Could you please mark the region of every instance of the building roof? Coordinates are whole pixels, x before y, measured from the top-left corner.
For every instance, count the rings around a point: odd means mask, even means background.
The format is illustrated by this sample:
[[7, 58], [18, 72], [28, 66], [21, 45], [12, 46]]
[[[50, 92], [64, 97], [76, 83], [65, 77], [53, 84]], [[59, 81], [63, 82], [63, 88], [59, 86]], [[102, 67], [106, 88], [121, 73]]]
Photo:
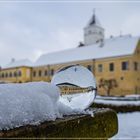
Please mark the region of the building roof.
[[95, 14], [94, 12], [86, 27], [94, 25], [101, 26], [100, 22], [96, 15]]
[[101, 44], [101, 42], [94, 44], [82, 47], [79, 47], [65, 50], [51, 53], [45, 54], [39, 57], [39, 58], [34, 64], [34, 66], [39, 66], [55, 64], [71, 62], [84, 60], [95, 59], [99, 59], [111, 57], [117, 57], [127, 55], [132, 55], [134, 52], [138, 43], [139, 39], [139, 37], [133, 37], [130, 35], [124, 35], [126, 36], [111, 37], [113, 38], [105, 39]]
[[23, 59], [19, 60], [11, 61], [10, 63], [3, 67], [4, 69], [16, 67], [27, 66], [32, 66], [33, 64], [30, 60], [26, 59]]

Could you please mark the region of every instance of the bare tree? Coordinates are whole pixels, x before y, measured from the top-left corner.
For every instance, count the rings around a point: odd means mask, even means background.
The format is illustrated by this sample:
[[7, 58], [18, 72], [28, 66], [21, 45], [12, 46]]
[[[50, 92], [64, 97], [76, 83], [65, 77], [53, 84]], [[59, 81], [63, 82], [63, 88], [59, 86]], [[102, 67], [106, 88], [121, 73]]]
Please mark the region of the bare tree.
[[116, 79], [105, 79], [101, 78], [99, 81], [99, 87], [102, 88], [100, 87], [104, 88], [105, 92], [106, 91], [108, 97], [110, 95], [110, 91], [114, 88], [118, 87], [118, 85]]

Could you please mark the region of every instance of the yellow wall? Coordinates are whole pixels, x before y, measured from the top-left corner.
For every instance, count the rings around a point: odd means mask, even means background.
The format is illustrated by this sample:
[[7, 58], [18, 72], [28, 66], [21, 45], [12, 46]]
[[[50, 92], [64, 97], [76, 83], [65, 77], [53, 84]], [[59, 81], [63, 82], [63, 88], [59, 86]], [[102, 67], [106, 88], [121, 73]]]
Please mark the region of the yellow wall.
[[[44, 67], [39, 66], [41, 67], [34, 67], [32, 70], [32, 80], [30, 81], [49, 81], [49, 73], [48, 66], [42, 66]], [[41, 76], [39, 76], [39, 71], [41, 71]], [[45, 71], [47, 71], [47, 75], [45, 75]], [[35, 71], [36, 75], [35, 77], [33, 73], [34, 73]]]
[[[26, 82], [32, 81], [31, 80], [31, 68], [29, 67], [18, 67], [14, 68], [2, 69], [0, 72], [1, 77], [0, 80], [1, 81], [9, 82], [18, 83], [23, 82], [21, 83]], [[21, 72], [21, 76], [14, 76], [14, 72], [18, 73], [20, 71]], [[3, 72], [5, 76], [7, 72], [8, 77], [7, 75], [7, 78], [6, 76], [2, 77]], [[10, 74], [11, 73], [12, 73], [12, 77], [9, 76]]]
[[[104, 59], [96, 60], [95, 67], [96, 67], [95, 74], [97, 82], [98, 85], [101, 78], [109, 80], [110, 79], [116, 79], [118, 85], [119, 86], [115, 88], [115, 86], [111, 91], [111, 95], [117, 95], [140, 94], [140, 41], [138, 44], [135, 52], [134, 55], [128, 56], [119, 57], [113, 58], [108, 58]], [[129, 69], [125, 71], [121, 69], [121, 63], [124, 61], [128, 61], [129, 63]], [[109, 65], [110, 63], [114, 63], [115, 65], [115, 70], [112, 72], [109, 71]], [[102, 88], [100, 88], [98, 87], [98, 93], [102, 94], [106, 94], [106, 91]], [[137, 62], [139, 66], [138, 70], [136, 72], [134, 69], [134, 62]], [[103, 65], [103, 72], [99, 72], [98, 69], [98, 65], [101, 64]]]
[[[115, 79], [117, 83], [118, 87], [116, 88], [114, 87], [111, 91], [111, 95], [117, 95], [115, 94], [119, 95], [132, 94], [133, 92], [133, 81], [132, 83], [133, 76], [133, 72], [131, 66], [132, 61], [130, 56], [125, 57], [119, 58], [112, 60], [114, 59], [97, 60], [96, 63], [96, 67], [95, 74], [98, 86], [99, 84], [99, 82], [101, 78], [107, 80], [111, 79]], [[129, 63], [129, 69], [124, 71], [124, 70], [121, 69], [121, 63], [124, 61], [128, 61]], [[100, 87], [98, 87], [98, 92], [101, 94], [106, 94], [104, 88]], [[109, 65], [110, 63], [114, 63], [114, 71], [109, 71]], [[101, 72], [97, 71], [99, 70], [97, 69], [99, 64], [102, 64], [103, 66], [103, 71]]]
[[[75, 62], [73, 62], [61, 64], [57, 64], [49, 66], [48, 65], [44, 66], [34, 67], [32, 70], [32, 81], [49, 81], [47, 82], [51, 81], [53, 74], [52, 76], [51, 72], [53, 69], [54, 73], [61, 69], [62, 68], [66, 66], [77, 64], [83, 65], [83, 66], [87, 67], [87, 65], [93, 65], [94, 61], [92, 60], [86, 60], [88, 61], [83, 61], [79, 62], [81, 61]], [[42, 75], [43, 76], [39, 76], [39, 71], [41, 71]], [[44, 74], [47, 69], [47, 76], [44, 75]], [[36, 72], [36, 76], [33, 76], [33, 72]]]

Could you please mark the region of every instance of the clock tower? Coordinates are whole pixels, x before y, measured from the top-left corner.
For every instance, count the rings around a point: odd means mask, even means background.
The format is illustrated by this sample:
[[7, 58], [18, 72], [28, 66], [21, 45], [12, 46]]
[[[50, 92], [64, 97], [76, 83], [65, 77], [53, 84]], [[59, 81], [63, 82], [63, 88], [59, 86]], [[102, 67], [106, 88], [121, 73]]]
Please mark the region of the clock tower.
[[95, 12], [94, 12], [86, 27], [84, 29], [84, 44], [87, 45], [91, 45], [99, 42], [103, 42], [104, 38], [104, 29], [101, 25], [98, 19], [95, 14]]

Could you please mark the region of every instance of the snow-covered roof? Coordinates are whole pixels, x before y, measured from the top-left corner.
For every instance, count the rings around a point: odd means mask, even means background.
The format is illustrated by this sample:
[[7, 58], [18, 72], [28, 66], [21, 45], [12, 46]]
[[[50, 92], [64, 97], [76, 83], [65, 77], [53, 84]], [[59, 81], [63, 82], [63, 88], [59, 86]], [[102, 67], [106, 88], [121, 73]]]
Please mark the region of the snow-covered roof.
[[122, 36], [114, 37], [107, 39], [106, 38], [101, 46], [101, 44], [100, 42], [98, 43], [82, 47], [79, 47], [65, 50], [51, 53], [45, 54], [41, 56], [40, 57], [34, 64], [34, 66], [37, 66], [55, 64], [64, 63], [78, 61], [82, 60], [97, 59], [112, 57], [122, 56], [127, 55], [132, 55], [134, 52], [136, 48], [137, 44], [139, 40], [139, 37], [133, 37], [130, 35], [126, 35]]
[[5, 68], [10, 68], [24, 66], [32, 66], [33, 64], [30, 60], [26, 59], [23, 59], [19, 60], [11, 61], [10, 63], [3, 67], [3, 68], [7, 69]]
[[96, 88], [96, 82], [94, 77], [91, 71], [90, 71], [86, 68], [82, 66], [78, 65], [72, 65], [74, 66], [63, 68], [65, 69], [62, 69], [55, 74], [52, 79], [51, 83], [56, 85], [63, 84], [70, 84], [78, 86], [84, 88], [91, 87]]

